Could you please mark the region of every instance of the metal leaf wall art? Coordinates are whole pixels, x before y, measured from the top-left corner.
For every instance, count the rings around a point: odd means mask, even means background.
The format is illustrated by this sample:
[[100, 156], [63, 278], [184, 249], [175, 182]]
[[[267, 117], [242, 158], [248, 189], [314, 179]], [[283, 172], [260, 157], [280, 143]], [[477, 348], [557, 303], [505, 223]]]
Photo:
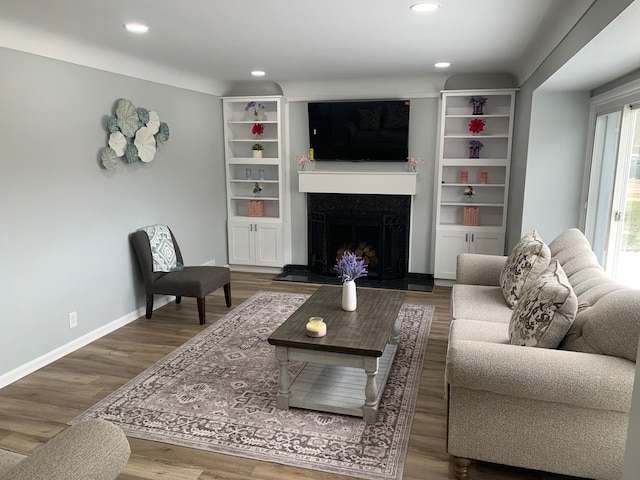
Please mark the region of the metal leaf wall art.
[[154, 159], [157, 147], [167, 142], [169, 138], [169, 127], [165, 122], [161, 122], [158, 114], [154, 111], [150, 111], [142, 107], [137, 108], [130, 100], [122, 99], [118, 101], [115, 113], [108, 118], [106, 127], [109, 134], [108, 141], [108, 146], [103, 149], [101, 157], [102, 166], [109, 170], [116, 169], [119, 158], [127, 163], [134, 163], [140, 161], [147, 163]]

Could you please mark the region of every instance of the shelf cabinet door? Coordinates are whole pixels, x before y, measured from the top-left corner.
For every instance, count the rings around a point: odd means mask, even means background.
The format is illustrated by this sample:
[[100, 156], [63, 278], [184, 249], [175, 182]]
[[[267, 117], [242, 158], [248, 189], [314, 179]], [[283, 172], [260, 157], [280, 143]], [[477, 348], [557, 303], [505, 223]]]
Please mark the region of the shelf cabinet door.
[[244, 222], [228, 222], [228, 240], [229, 264], [255, 265], [255, 240], [252, 223]]
[[504, 233], [495, 231], [479, 229], [464, 230], [458, 229], [438, 229], [436, 233], [435, 268], [435, 277], [441, 279], [452, 280], [456, 279], [457, 256], [462, 253], [472, 253], [490, 255], [503, 255], [504, 251], [504, 241], [505, 237]]
[[262, 222], [228, 221], [229, 264], [282, 267], [282, 223], [276, 223]]
[[471, 240], [469, 249], [469, 253], [473, 253], [489, 255], [504, 255], [504, 241], [505, 237], [504, 233], [481, 231], [471, 232]]
[[461, 253], [469, 253], [469, 233], [461, 230], [456, 230], [438, 229], [436, 233], [435, 267], [435, 277], [441, 279], [455, 280], [456, 276], [457, 256]]
[[282, 267], [282, 228], [280, 224], [274, 224], [263, 223], [257, 224], [254, 232], [255, 242], [256, 265], [267, 266]]

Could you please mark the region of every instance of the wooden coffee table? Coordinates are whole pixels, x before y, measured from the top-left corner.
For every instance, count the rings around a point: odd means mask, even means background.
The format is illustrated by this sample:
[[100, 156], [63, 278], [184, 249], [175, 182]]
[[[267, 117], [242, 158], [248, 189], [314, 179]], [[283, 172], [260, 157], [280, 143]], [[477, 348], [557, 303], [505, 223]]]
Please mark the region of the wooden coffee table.
[[[377, 423], [378, 407], [397, 349], [399, 338], [398, 314], [405, 297], [405, 292], [379, 289], [357, 288], [358, 306], [355, 312], [344, 312], [341, 307], [342, 288], [335, 286], [322, 286], [268, 338], [268, 342], [275, 346], [275, 354], [279, 364], [279, 384], [276, 402], [277, 408], [285, 410], [295, 407], [363, 417], [367, 423]], [[327, 334], [319, 339], [306, 336], [306, 324], [312, 316], [322, 317], [327, 325]], [[301, 361], [306, 363], [303, 369], [292, 379], [289, 370], [289, 361]]]

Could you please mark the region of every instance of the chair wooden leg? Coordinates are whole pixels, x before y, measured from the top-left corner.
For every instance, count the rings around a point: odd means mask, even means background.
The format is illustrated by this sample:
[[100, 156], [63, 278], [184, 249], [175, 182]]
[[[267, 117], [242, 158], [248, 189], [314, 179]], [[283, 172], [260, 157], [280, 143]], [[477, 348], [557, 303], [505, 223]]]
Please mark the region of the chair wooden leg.
[[205, 300], [205, 297], [201, 297], [203, 298], [197, 298], [197, 302], [198, 310], [200, 325], [204, 325], [206, 322]]
[[226, 304], [227, 307], [231, 307], [232, 302], [231, 297], [231, 287], [230, 283], [224, 285], [224, 292]]
[[471, 460], [466, 458], [458, 457], [454, 456], [450, 456], [450, 460], [452, 468], [452, 472], [456, 480], [463, 480], [467, 478], [469, 466], [470, 466]]
[[147, 294], [146, 299], [146, 318], [151, 320], [152, 316], [154, 299], [153, 298], [153, 294]]
[[180, 304], [181, 302], [181, 298], [183, 297], [179, 296], [176, 296], [175, 302], [176, 304]]

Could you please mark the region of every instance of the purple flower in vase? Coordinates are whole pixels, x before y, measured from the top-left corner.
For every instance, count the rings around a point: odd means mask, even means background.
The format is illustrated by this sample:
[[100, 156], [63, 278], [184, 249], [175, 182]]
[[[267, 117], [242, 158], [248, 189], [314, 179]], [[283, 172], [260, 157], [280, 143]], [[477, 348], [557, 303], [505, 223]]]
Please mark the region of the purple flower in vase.
[[367, 270], [364, 261], [361, 257], [357, 257], [354, 253], [346, 251], [337, 261], [337, 262], [333, 269], [339, 273], [339, 278], [344, 282], [355, 280], [360, 277], [367, 275]]

